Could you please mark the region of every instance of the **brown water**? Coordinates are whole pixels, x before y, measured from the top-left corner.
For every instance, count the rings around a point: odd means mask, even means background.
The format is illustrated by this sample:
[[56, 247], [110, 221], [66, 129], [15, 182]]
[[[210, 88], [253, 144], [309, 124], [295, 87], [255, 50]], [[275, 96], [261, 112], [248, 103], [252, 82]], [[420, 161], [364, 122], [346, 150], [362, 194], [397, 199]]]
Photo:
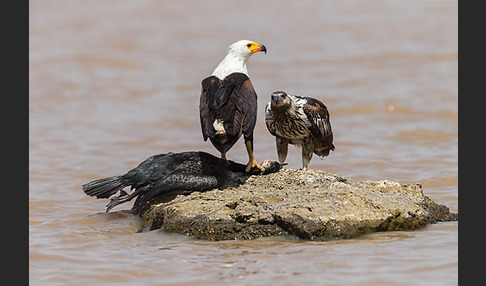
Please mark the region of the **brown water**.
[[[198, 106], [201, 80], [210, 73], [224, 56], [228, 45], [240, 39], [248, 39], [264, 43], [269, 53], [253, 55], [248, 64], [249, 72], [259, 97], [259, 110], [255, 138], [256, 160], [276, 159], [274, 139], [265, 129], [263, 108], [272, 91], [279, 90], [319, 98], [329, 107], [337, 150], [324, 159], [313, 158], [309, 168], [331, 171], [359, 180], [391, 179], [402, 183], [421, 181], [426, 195], [458, 212], [458, 110], [458, 13], [457, 1], [151, 1], [60, 1], [30, 1], [30, 86], [29, 251], [30, 281], [32, 285], [100, 285], [104, 284], [159, 285], [456, 285], [458, 278], [458, 223], [439, 223], [417, 231], [376, 233], [356, 239], [324, 242], [311, 242], [290, 238], [267, 238], [248, 241], [209, 242], [157, 231], [138, 233], [139, 219], [129, 214], [131, 202], [117, 207], [109, 214], [104, 213], [106, 201], [87, 197], [80, 186], [90, 180], [124, 173], [151, 155], [173, 151], [201, 150], [219, 155], [210, 143], [203, 141], [199, 123]], [[246, 150], [240, 140], [227, 155], [229, 159], [246, 162]], [[300, 148], [289, 148], [289, 168], [301, 168]]]

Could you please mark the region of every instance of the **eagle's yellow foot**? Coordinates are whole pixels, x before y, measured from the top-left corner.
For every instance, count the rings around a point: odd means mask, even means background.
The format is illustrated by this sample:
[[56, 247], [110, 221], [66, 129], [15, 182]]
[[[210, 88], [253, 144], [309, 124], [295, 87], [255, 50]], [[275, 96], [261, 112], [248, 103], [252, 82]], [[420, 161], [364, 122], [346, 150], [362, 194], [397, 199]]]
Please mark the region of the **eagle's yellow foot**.
[[246, 170], [247, 173], [251, 173], [250, 172], [253, 168], [257, 168], [262, 172], [266, 171], [265, 170], [261, 165], [257, 163], [255, 159], [251, 159], [247, 165]]

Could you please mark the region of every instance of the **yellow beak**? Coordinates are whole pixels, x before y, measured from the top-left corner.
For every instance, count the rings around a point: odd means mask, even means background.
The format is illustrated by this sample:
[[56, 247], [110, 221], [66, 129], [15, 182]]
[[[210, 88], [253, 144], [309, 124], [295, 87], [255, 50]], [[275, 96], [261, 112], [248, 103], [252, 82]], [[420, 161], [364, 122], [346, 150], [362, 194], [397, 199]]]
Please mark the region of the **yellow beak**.
[[266, 55], [266, 51], [267, 51], [265, 46], [261, 44], [255, 43], [251, 43], [250, 47], [249, 48], [252, 53], [258, 52], [260, 51], [265, 52]]

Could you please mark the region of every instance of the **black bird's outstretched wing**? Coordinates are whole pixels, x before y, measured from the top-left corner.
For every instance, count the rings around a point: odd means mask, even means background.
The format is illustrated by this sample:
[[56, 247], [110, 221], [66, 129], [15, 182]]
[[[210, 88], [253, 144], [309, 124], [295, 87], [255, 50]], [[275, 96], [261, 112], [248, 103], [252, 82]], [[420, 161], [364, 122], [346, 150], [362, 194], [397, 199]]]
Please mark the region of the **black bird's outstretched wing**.
[[[195, 191], [207, 191], [215, 188], [233, 186], [243, 183], [236, 174], [245, 174], [246, 166], [236, 162], [224, 160], [202, 151], [189, 151], [187, 152], [162, 154], [149, 157], [135, 168], [123, 175], [110, 177], [96, 180], [83, 185], [83, 189], [87, 195], [94, 196], [98, 198], [107, 198], [112, 197], [107, 206], [107, 211], [120, 204], [137, 198], [131, 210], [136, 214], [148, 206], [151, 199], [163, 194], [183, 194]], [[282, 166], [275, 162], [269, 160], [266, 164], [265, 174], [278, 171]], [[130, 185], [133, 192], [129, 193], [122, 189]], [[119, 191], [118, 196], [112, 196]]]
[[[203, 136], [205, 142], [209, 137], [213, 144], [221, 152], [227, 152], [243, 133], [246, 139], [251, 137], [256, 123], [257, 107], [257, 96], [249, 77], [242, 73], [229, 74], [223, 81], [214, 76], [209, 77], [203, 80], [202, 84], [200, 100], [200, 119]], [[224, 136], [216, 130], [214, 125], [216, 120], [220, 121], [224, 129]]]
[[[132, 186], [132, 189], [136, 188], [140, 188], [149, 184], [152, 180], [156, 179], [156, 180], [168, 174], [167, 170], [172, 167], [173, 161], [165, 159], [169, 154], [164, 153], [152, 156], [146, 159], [135, 168], [132, 169], [124, 175], [108, 177], [95, 180], [85, 184], [82, 187], [85, 193], [90, 196], [95, 196], [98, 198], [108, 198], [119, 191], [128, 186]], [[161, 168], [166, 165], [169, 165], [168, 168]]]
[[[133, 209], [135, 210], [152, 198], [164, 193], [186, 193], [194, 191], [206, 191], [220, 186], [231, 181], [231, 178], [227, 176], [227, 172], [238, 172], [243, 173], [245, 169], [245, 165], [221, 159], [205, 152], [195, 151], [189, 152], [160, 154], [149, 157], [137, 166], [123, 175], [104, 178], [92, 181], [82, 186], [85, 193], [90, 196], [95, 196], [98, 198], [108, 198], [120, 191], [119, 195], [111, 198], [110, 202], [107, 206], [107, 212], [117, 205], [131, 200], [137, 196]], [[122, 189], [129, 186], [134, 191], [130, 194]]]

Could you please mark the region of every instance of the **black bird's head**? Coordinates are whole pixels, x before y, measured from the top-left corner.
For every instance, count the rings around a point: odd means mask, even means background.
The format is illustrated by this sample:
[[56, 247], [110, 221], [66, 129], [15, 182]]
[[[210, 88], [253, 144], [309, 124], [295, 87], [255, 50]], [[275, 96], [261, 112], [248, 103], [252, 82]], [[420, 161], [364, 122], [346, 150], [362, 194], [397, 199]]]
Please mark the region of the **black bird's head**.
[[287, 106], [291, 104], [291, 100], [289, 96], [283, 91], [276, 91], [271, 94], [271, 103], [272, 107], [274, 107]]
[[279, 170], [283, 168], [283, 166], [287, 165], [287, 163], [279, 163], [278, 161], [272, 160], [264, 160], [260, 165], [265, 169], [263, 172], [259, 169], [255, 167], [250, 170], [250, 174], [253, 175], [266, 175], [272, 173], [278, 172]]
[[279, 163], [278, 161], [272, 160], [264, 160], [261, 165], [261, 166], [266, 170], [261, 174], [264, 175], [277, 172], [281, 169], [284, 168], [282, 167], [288, 164], [286, 163]]

